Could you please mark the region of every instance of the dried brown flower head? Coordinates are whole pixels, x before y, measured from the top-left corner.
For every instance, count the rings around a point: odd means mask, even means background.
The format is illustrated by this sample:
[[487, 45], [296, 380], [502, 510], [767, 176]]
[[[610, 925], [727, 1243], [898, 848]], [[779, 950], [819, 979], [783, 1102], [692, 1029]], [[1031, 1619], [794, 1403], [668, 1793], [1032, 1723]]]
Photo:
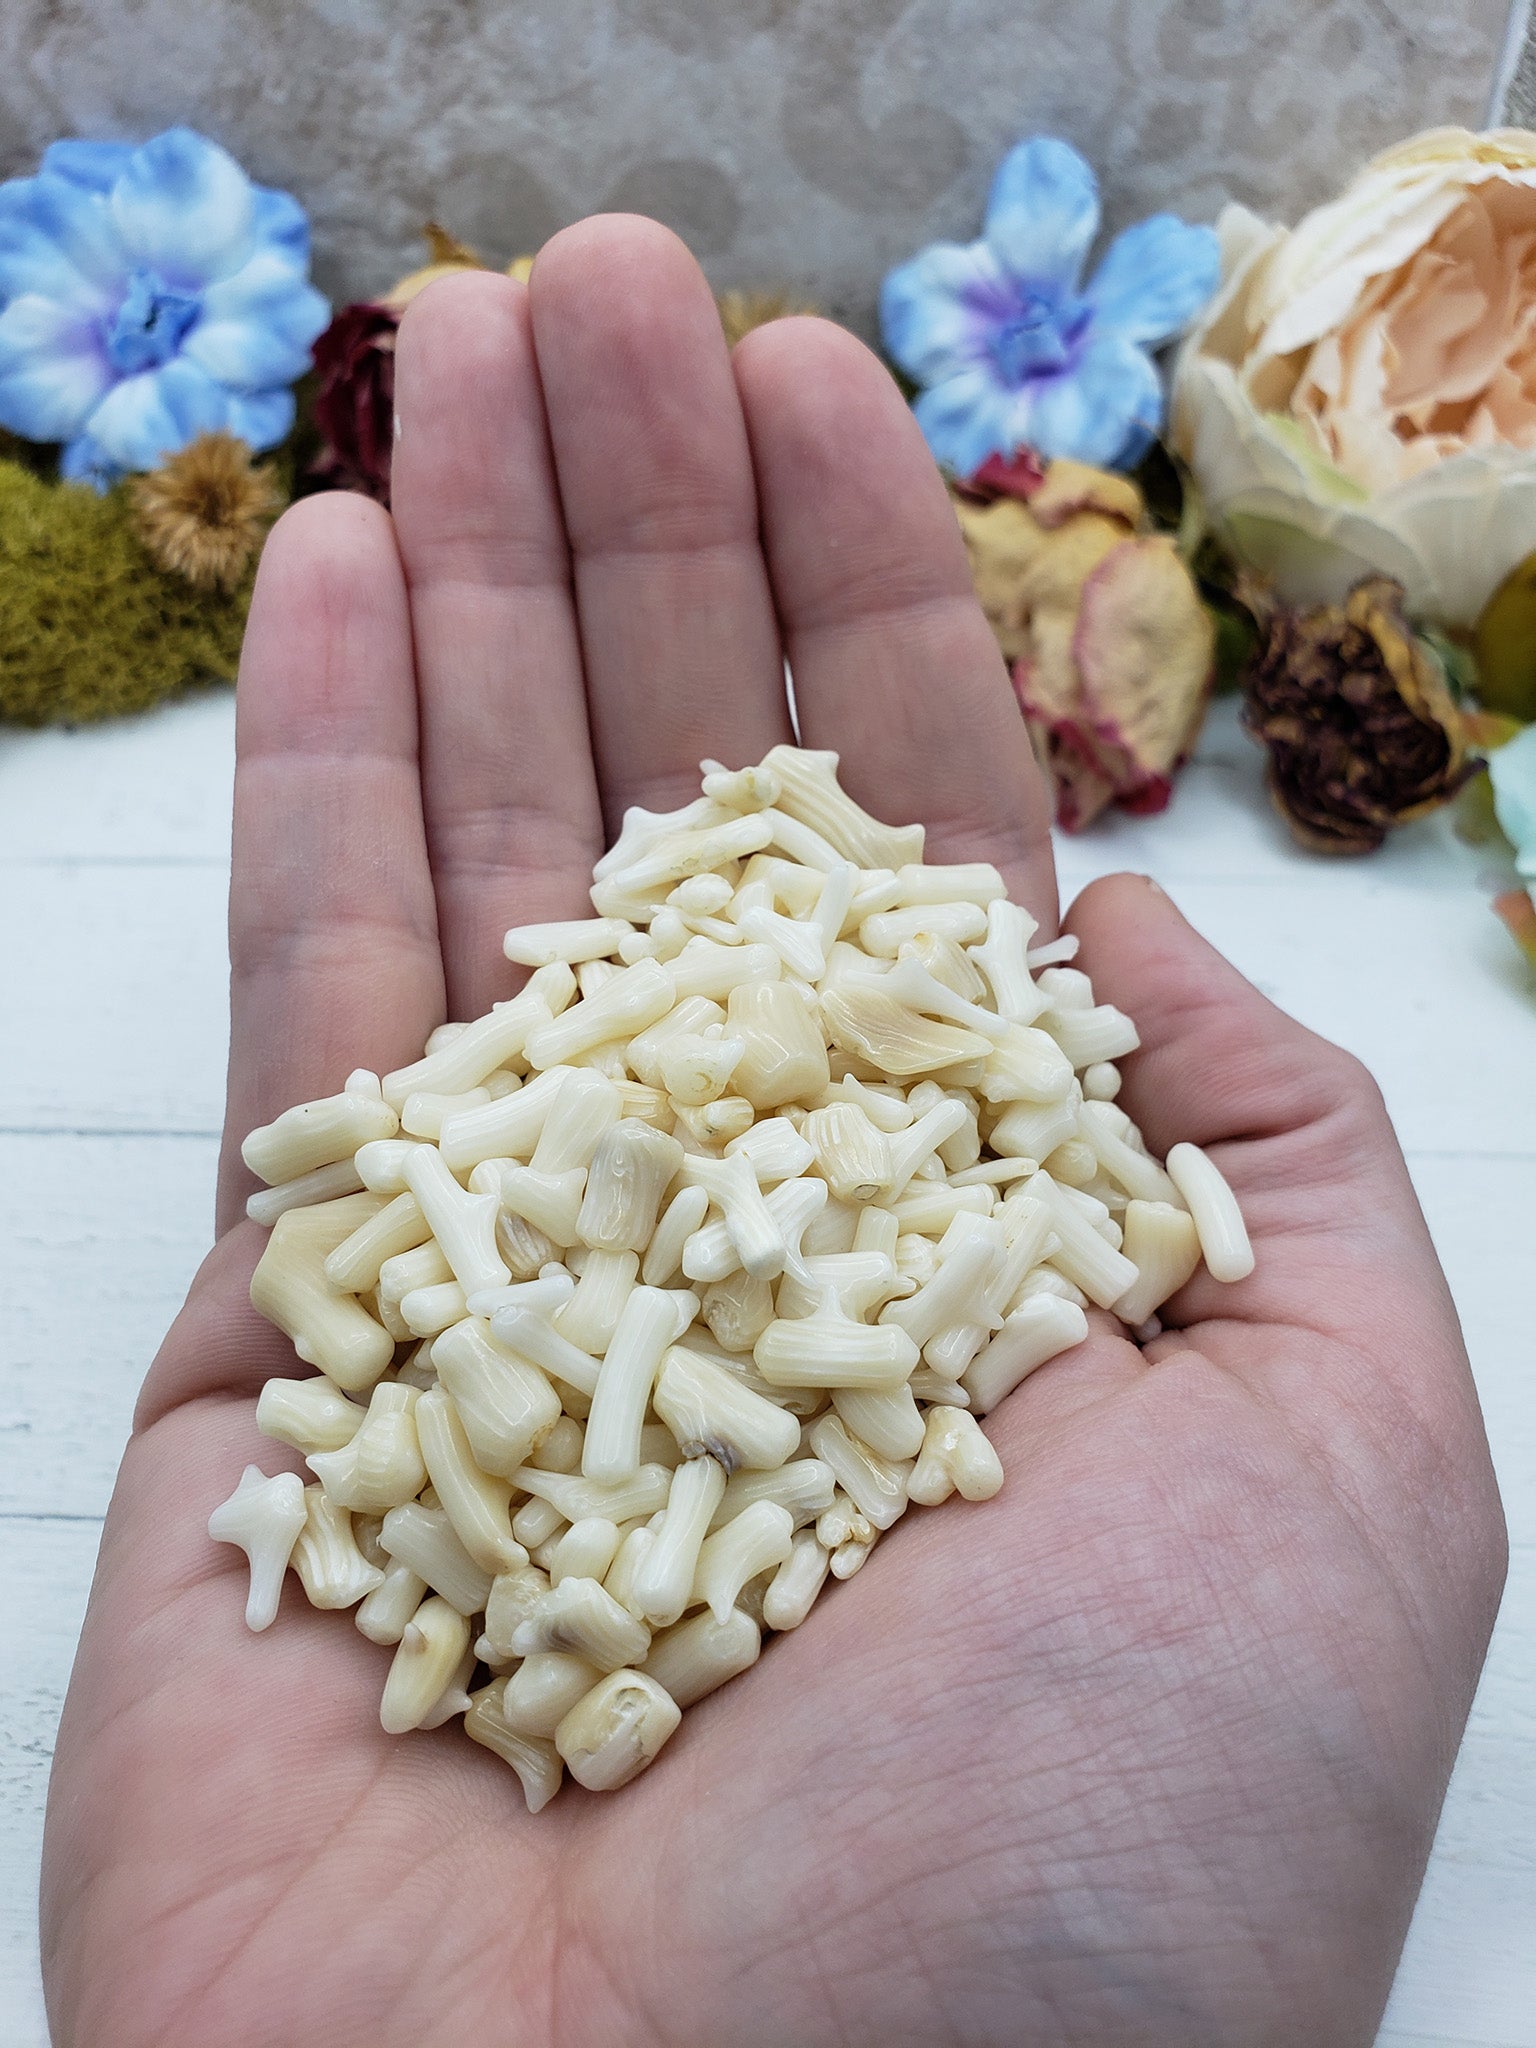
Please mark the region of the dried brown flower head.
[[716, 302], [728, 346], [732, 348], [750, 331], [780, 318], [817, 313], [818, 308], [811, 304], [797, 300], [785, 291], [756, 291], [728, 290], [718, 294]]
[[283, 506], [283, 495], [269, 467], [254, 465], [249, 445], [231, 433], [220, 431], [201, 434], [154, 471], [134, 481], [130, 493], [136, 531], [155, 565], [201, 589], [234, 590], [260, 548], [268, 526]]
[[1358, 853], [1378, 848], [1391, 827], [1422, 815], [1453, 795], [1469, 772], [1461, 722], [1438, 657], [1412, 630], [1403, 612], [1403, 587], [1386, 577], [1358, 582], [1342, 603], [1304, 613], [1276, 610], [1245, 678], [1245, 722], [1267, 748], [1270, 795], [1298, 841], [1317, 852]]

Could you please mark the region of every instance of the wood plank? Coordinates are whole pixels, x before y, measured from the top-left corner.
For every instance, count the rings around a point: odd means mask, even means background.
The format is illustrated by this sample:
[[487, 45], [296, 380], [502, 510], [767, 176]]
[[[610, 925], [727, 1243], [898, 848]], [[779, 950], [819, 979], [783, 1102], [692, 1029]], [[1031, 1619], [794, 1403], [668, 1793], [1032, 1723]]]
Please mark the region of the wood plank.
[[97, 1522], [6, 1520], [3, 1532], [7, 1569], [0, 1577], [0, 1638], [9, 1646], [0, 1666], [0, 1915], [0, 2040], [9, 2048], [48, 2048], [37, 1962], [36, 1887], [47, 1785], [59, 1712], [89, 1589], [99, 1535]]
[[1406, 1150], [1536, 1156], [1536, 1091], [1523, 1084], [1532, 1045], [1533, 1001], [1515, 950], [1476, 888], [1431, 890], [1396, 885], [1370, 869], [1330, 869], [1331, 882], [1220, 876], [1175, 881], [1153, 868], [1190, 921], [1284, 1010], [1364, 1060], [1381, 1085]]
[[13, 1309], [0, 1363], [0, 1513], [100, 1515], [106, 1506], [141, 1380], [211, 1239], [216, 1143], [210, 1139], [112, 1137], [0, 1136], [0, 1242], [4, 1242]]
[[29, 732], [0, 728], [0, 864], [65, 859], [197, 860], [228, 866], [234, 725], [234, 692], [219, 689], [199, 692], [136, 717], [78, 729]]
[[13, 1079], [0, 1110], [0, 1126], [25, 1129], [213, 1132], [222, 1123], [227, 1037], [226, 873], [217, 865], [139, 865], [90, 864], [37, 867], [10, 872], [0, 887], [0, 958], [23, 965], [0, 1012], [0, 1063]]
[[1532, 1929], [1536, 1927], [1536, 1867], [1523, 1872], [1438, 1858], [1431, 1860], [1407, 1947], [1384, 2018], [1386, 2030], [1414, 2032], [1434, 2042], [1504, 2043], [1529, 2048], [1536, 2039], [1532, 2026]]

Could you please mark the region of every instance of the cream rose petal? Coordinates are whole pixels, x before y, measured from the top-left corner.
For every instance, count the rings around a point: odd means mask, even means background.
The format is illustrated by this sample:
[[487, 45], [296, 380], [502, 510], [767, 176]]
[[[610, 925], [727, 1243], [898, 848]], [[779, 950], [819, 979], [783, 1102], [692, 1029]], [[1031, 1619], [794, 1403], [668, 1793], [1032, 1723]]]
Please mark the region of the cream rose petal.
[[1385, 512], [1423, 560], [1433, 564], [1428, 594], [1420, 609], [1451, 624], [1470, 626], [1506, 575], [1536, 549], [1536, 465], [1527, 451], [1498, 446], [1470, 450], [1434, 466], [1395, 491], [1377, 510]]
[[1191, 466], [1216, 529], [1292, 603], [1335, 601], [1361, 575], [1376, 570], [1403, 582], [1411, 611], [1469, 627], [1502, 577], [1536, 548], [1536, 376], [1531, 375], [1536, 313], [1536, 135], [1512, 130], [1481, 137], [1450, 129], [1419, 137], [1374, 162], [1336, 203], [1319, 209], [1291, 232], [1268, 230], [1240, 212], [1221, 224], [1227, 282], [1181, 353], [1174, 377], [1170, 440]]
[[1402, 190], [1394, 179], [1323, 208], [1281, 246], [1256, 294], [1254, 312], [1261, 324], [1258, 354], [1281, 357], [1312, 343], [1346, 318], [1368, 281], [1397, 269], [1424, 245], [1461, 202], [1463, 190], [1425, 172]]

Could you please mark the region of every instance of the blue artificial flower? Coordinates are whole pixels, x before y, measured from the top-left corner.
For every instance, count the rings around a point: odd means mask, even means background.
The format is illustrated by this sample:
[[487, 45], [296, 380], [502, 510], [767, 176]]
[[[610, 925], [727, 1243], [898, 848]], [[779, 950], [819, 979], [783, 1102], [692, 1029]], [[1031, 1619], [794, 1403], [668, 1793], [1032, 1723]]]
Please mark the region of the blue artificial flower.
[[37, 175], [0, 184], [0, 425], [29, 440], [64, 443], [60, 472], [103, 488], [124, 471], [150, 470], [203, 431], [227, 429], [260, 451], [286, 436], [295, 415], [291, 384], [310, 366], [310, 344], [328, 322], [329, 305], [307, 282], [309, 243], [306, 216], [291, 195], [255, 186], [226, 150], [190, 130], [173, 127], [143, 145], [62, 140], [47, 148]]
[[1063, 141], [1039, 136], [1012, 149], [995, 175], [982, 239], [968, 246], [937, 243], [885, 277], [880, 315], [888, 354], [923, 389], [913, 408], [936, 459], [959, 477], [969, 477], [992, 455], [1009, 458], [1022, 448], [1110, 467], [1129, 467], [1141, 456], [1162, 423], [1163, 397], [1159, 373], [1148, 352], [1180, 332], [1210, 297], [1220, 277], [1216, 233], [1160, 213], [1125, 231], [1113, 242], [1086, 288], [1079, 279], [1101, 219], [1096, 181], [1084, 158]]

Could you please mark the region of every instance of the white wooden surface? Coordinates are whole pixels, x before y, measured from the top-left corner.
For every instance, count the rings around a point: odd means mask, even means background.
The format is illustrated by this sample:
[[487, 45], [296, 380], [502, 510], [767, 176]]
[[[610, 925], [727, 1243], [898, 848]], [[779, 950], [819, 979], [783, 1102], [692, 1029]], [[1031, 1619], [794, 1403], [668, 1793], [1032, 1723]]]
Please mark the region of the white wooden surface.
[[[0, 736], [0, 1071], [11, 1077], [0, 1110], [0, 1268], [12, 1307], [0, 1348], [0, 2044], [40, 2048], [46, 2040], [36, 1976], [34, 1879], [52, 1738], [109, 1489], [140, 1376], [207, 1242], [225, 1051], [225, 906], [233, 701], [221, 692], [103, 731]], [[1478, 860], [1436, 820], [1402, 835], [1378, 859], [1328, 865], [1292, 852], [1261, 799], [1256, 755], [1223, 710], [1163, 819], [1117, 822], [1059, 851], [1067, 895], [1096, 873], [1127, 865], [1158, 876], [1196, 923], [1283, 1005], [1365, 1057], [1383, 1083], [1467, 1328], [1511, 1522], [1514, 1567], [1502, 1617], [1379, 2048], [1536, 2048], [1536, 1398], [1529, 1284], [1536, 1232], [1536, 1001], [1477, 881]]]

